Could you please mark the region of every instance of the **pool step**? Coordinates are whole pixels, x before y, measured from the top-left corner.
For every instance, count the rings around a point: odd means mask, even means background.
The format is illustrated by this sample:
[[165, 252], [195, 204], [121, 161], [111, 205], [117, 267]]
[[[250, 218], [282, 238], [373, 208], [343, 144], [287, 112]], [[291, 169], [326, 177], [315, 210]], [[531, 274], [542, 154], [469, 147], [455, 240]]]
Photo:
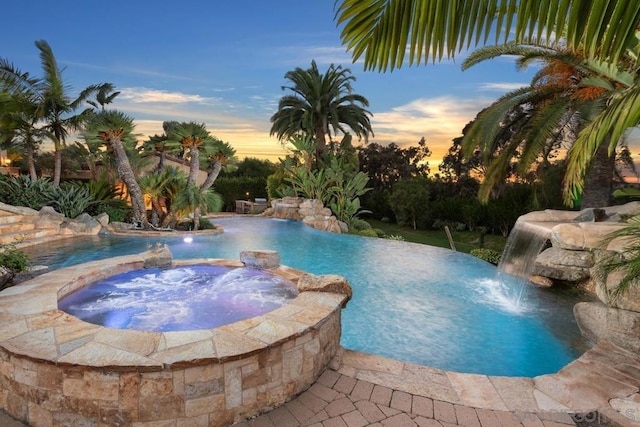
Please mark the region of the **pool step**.
[[2, 231], [2, 228], [0, 228], [0, 245], [9, 244], [18, 244], [37, 239], [58, 235], [58, 230], [53, 228], [37, 229], [33, 229], [11, 232], [6, 233]]
[[31, 222], [13, 222], [15, 223], [0, 224], [0, 236], [11, 233], [23, 232], [27, 232], [35, 229], [35, 224]]
[[9, 224], [13, 224], [18, 223], [22, 221], [24, 217], [21, 215], [12, 214], [4, 211], [0, 210], [0, 226], [2, 225]]

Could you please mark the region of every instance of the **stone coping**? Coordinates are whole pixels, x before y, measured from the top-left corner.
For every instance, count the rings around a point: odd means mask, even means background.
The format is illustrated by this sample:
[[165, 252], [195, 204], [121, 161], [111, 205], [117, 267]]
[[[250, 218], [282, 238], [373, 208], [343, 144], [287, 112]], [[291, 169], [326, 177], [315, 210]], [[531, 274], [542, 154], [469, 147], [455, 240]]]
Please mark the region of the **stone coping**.
[[[325, 292], [303, 292], [284, 306], [263, 315], [211, 329], [173, 332], [149, 332], [109, 328], [85, 322], [58, 309], [57, 303], [60, 298], [78, 288], [110, 276], [144, 267], [147, 261], [157, 255], [153, 250], [142, 254], [125, 256], [95, 261], [50, 272], [0, 292], [0, 346], [10, 353], [31, 359], [61, 365], [76, 365], [120, 371], [158, 371], [215, 362], [232, 361], [252, 355], [299, 336], [316, 327], [333, 312], [340, 310], [346, 295]], [[241, 262], [217, 259], [176, 260], [173, 265], [201, 264], [243, 266]], [[282, 266], [268, 270], [295, 282], [305, 273], [288, 267]]]
[[586, 413], [597, 410], [614, 414], [619, 411], [617, 407], [625, 403], [637, 406], [633, 414], [640, 422], [640, 356], [607, 342], [602, 341], [556, 373], [541, 375], [533, 378], [496, 376], [453, 372], [345, 349], [338, 357], [341, 364], [337, 371], [341, 374], [359, 380], [415, 395], [459, 405], [490, 410], [535, 413]]

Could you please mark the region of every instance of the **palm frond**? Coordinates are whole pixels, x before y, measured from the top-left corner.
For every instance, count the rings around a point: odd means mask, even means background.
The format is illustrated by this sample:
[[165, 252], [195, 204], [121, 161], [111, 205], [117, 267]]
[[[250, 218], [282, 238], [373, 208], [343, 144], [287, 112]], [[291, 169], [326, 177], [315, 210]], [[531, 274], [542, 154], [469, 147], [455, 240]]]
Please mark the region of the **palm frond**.
[[365, 69], [390, 70], [403, 66], [407, 50], [409, 65], [455, 57], [462, 49], [486, 43], [491, 32], [495, 33], [495, 43], [505, 42], [512, 38], [516, 42], [545, 39], [555, 44], [566, 41], [569, 47], [584, 46], [589, 57], [606, 58], [614, 62], [623, 55], [626, 49], [635, 45], [635, 30], [640, 27], [640, 2], [611, 0], [594, 1], [574, 0], [489, 0], [481, 2], [470, 0], [448, 1], [430, 0], [336, 0], [334, 8], [337, 25], [342, 26], [341, 35], [342, 43], [351, 52], [354, 62], [363, 59]]

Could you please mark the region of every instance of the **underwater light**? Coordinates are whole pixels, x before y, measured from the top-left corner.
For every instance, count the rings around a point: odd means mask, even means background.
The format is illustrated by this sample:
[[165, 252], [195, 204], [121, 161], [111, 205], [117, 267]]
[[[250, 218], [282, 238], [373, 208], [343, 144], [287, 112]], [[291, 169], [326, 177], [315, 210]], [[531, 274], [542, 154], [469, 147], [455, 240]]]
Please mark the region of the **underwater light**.
[[193, 241], [193, 237], [191, 236], [188, 236], [184, 237], [183, 241], [186, 243], [192, 243]]

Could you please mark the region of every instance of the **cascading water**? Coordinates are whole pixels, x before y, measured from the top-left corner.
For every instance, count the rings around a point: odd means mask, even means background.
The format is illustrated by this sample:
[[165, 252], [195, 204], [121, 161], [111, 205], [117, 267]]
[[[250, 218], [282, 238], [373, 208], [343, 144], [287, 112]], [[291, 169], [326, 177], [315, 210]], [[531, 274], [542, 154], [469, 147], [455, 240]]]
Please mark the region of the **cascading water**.
[[510, 233], [498, 266], [496, 280], [484, 279], [483, 284], [490, 300], [511, 312], [521, 312], [526, 311], [526, 290], [529, 285], [529, 278], [534, 269], [537, 256], [543, 249], [549, 237], [549, 230], [542, 226], [518, 220]]

